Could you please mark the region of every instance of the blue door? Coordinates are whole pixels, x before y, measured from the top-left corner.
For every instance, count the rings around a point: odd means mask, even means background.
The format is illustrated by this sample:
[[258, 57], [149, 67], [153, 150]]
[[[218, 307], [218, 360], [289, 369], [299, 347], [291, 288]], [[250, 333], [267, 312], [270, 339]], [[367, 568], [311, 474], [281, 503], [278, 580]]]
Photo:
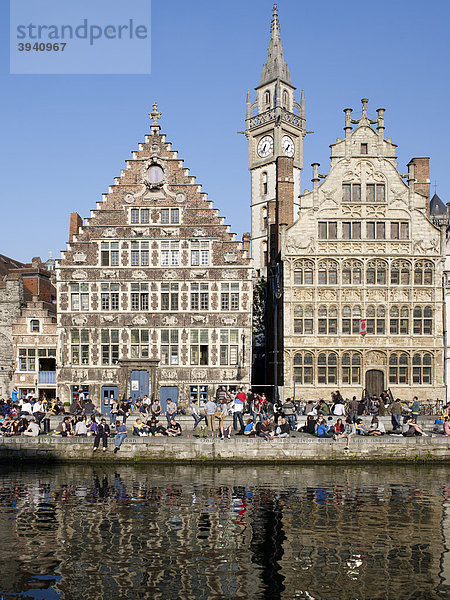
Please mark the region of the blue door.
[[144, 370], [137, 370], [131, 372], [130, 388], [130, 395], [134, 402], [138, 397], [142, 398], [146, 395], [150, 397], [149, 390], [149, 375], [148, 371]]
[[165, 386], [160, 388], [160, 400], [162, 413], [166, 413], [167, 399], [170, 398], [176, 404], [178, 404], [178, 387], [172, 386]]
[[103, 386], [101, 393], [101, 413], [105, 415], [110, 415], [111, 406], [113, 399], [118, 400], [118, 387], [112, 386]]

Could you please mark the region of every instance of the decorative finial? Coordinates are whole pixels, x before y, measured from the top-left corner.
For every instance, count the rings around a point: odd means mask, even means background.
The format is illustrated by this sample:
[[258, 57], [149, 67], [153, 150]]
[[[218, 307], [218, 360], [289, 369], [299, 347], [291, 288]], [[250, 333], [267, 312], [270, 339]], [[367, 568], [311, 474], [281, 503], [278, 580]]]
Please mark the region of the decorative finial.
[[156, 101], [153, 105], [153, 112], [151, 113], [149, 113], [149, 117], [153, 119], [153, 121], [152, 125], [158, 125], [158, 122], [162, 115], [162, 113], [157, 111], [157, 104]]
[[367, 109], [368, 99], [366, 98], [362, 98], [361, 101], [363, 106], [362, 111], [362, 118], [367, 118]]

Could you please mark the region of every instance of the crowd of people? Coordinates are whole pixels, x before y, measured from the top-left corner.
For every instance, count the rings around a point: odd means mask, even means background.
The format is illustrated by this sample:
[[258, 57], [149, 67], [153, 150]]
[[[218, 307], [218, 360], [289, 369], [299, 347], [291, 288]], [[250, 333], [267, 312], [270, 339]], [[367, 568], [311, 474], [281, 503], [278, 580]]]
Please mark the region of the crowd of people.
[[[214, 397], [210, 397], [200, 406], [197, 399], [191, 399], [191, 414], [194, 422], [192, 433], [193, 437], [216, 436], [222, 439], [229, 439], [232, 434], [248, 437], [259, 437], [267, 441], [305, 434], [323, 439], [345, 440], [347, 450], [352, 436], [382, 436], [387, 434], [408, 437], [428, 435], [417, 422], [421, 409], [420, 402], [416, 396], [411, 405], [394, 398], [386, 391], [378, 397], [363, 397], [360, 401], [355, 397], [344, 400], [339, 391], [332, 393], [330, 403], [324, 400], [305, 402], [297, 402], [290, 398], [282, 402], [273, 403], [264, 393], [258, 394], [250, 390], [246, 392], [241, 388], [234, 392], [227, 390], [225, 386], [219, 386]], [[5, 436], [19, 436], [36, 437], [41, 433], [50, 433], [50, 417], [64, 414], [51, 435], [65, 437], [93, 437], [93, 452], [97, 451], [101, 444], [103, 452], [107, 450], [109, 437], [114, 439], [114, 452], [117, 453], [128, 434], [140, 437], [179, 437], [183, 435], [181, 423], [177, 421], [178, 405], [169, 398], [163, 411], [160, 401], [146, 396], [134, 400], [130, 397], [112, 400], [109, 419], [101, 415], [91, 400], [81, 395], [73, 399], [67, 414], [58, 398], [51, 400], [35, 398], [32, 394], [24, 398], [18, 398], [16, 389], [10, 400], [0, 400], [0, 435]], [[433, 434], [450, 435], [449, 404], [434, 421]], [[392, 429], [387, 430], [384, 417], [390, 416]], [[132, 421], [131, 428], [127, 429], [127, 420]]]

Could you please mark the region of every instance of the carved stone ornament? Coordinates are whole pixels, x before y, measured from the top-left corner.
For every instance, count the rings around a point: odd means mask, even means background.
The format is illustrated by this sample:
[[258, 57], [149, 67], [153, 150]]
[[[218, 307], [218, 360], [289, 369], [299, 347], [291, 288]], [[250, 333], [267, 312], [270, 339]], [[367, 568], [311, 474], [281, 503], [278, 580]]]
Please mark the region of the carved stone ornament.
[[164, 369], [161, 372], [161, 378], [164, 380], [177, 380], [178, 378], [178, 374], [176, 370], [172, 370]]
[[82, 263], [86, 262], [87, 257], [86, 253], [85, 253], [81, 251], [78, 251], [73, 254], [73, 262], [78, 263]]
[[194, 238], [201, 237], [206, 237], [207, 235], [207, 233], [202, 229], [195, 229], [192, 234]]
[[80, 270], [75, 270], [72, 274], [72, 279], [77, 280], [82, 280], [87, 279], [87, 275], [86, 271]]
[[416, 254], [439, 253], [439, 242], [438, 238], [427, 241], [423, 240], [419, 240], [414, 243], [414, 253]]
[[172, 270], [168, 270], [170, 271], [164, 271], [163, 276], [164, 279], [177, 279], [177, 272]]
[[230, 369], [226, 370], [223, 370], [222, 375], [223, 380], [232, 380], [236, 378], [236, 372]]
[[207, 316], [205, 315], [192, 315], [192, 322], [195, 323], [203, 323], [203, 324], [207, 323]]
[[135, 325], [144, 325], [148, 324], [148, 318], [143, 315], [136, 315], [132, 320], [132, 324]]
[[370, 351], [366, 353], [365, 360], [365, 364], [368, 366], [377, 365], [386, 365], [387, 360], [385, 354], [381, 352], [377, 351]]
[[343, 205], [342, 208], [342, 212], [343, 216], [350, 217], [361, 217], [361, 205]]
[[102, 235], [102, 237], [110, 238], [114, 238], [117, 237], [117, 232], [115, 228], [108, 228], [106, 229], [105, 229]]
[[125, 202], [129, 204], [133, 204], [135, 200], [141, 196], [145, 193], [147, 189], [145, 185], [142, 185], [140, 191], [136, 192], [135, 194], [129, 193], [126, 194], [124, 198]]
[[179, 237], [180, 233], [178, 228], [161, 228], [161, 230], [160, 231], [162, 236], [169, 237]]
[[144, 228], [139, 228], [135, 227], [131, 229], [132, 236], [133, 235], [137, 237], [141, 237], [143, 236], [148, 237], [150, 234], [150, 230], [148, 227]]
[[120, 273], [116, 270], [102, 270], [100, 274], [102, 278], [113, 279], [114, 279], [118, 278], [119, 274]]
[[115, 381], [116, 375], [114, 370], [108, 369], [103, 372], [102, 379], [105, 382], [110, 382]]
[[103, 316], [102, 314], [102, 318], [104, 322], [108, 322], [109, 323], [113, 322], [117, 319], [117, 315], [108, 315], [104, 314]]
[[233, 317], [222, 317], [222, 319], [221, 320], [223, 324], [229, 326], [233, 326], [237, 324], [237, 317], [235, 316], [231, 316]]
[[73, 379], [77, 381], [78, 382], [82, 382], [86, 381], [89, 377], [89, 374], [87, 369], [78, 369], [73, 371]]
[[147, 279], [147, 276], [145, 272], [141, 270], [139, 270], [134, 272], [133, 271], [132, 278], [135, 279], [143, 280]]
[[190, 274], [191, 278], [203, 278], [207, 277], [208, 273], [208, 271], [206, 270], [191, 270]]
[[226, 252], [224, 255], [224, 261], [227, 263], [236, 263], [238, 258], [238, 255], [234, 252]]
[[[152, 191], [154, 190], [158, 190], [163, 187], [166, 182], [167, 184], [168, 174], [169, 168], [167, 164], [163, 164], [163, 161], [155, 157], [145, 162], [141, 169], [141, 180], [148, 190]], [[150, 181], [148, 177], [148, 172], [151, 167], [158, 167], [162, 170], [163, 174], [161, 181]]]
[[325, 290], [320, 289], [319, 292], [319, 299], [324, 300], [330, 301], [338, 299], [337, 298], [337, 294], [335, 290], [331, 290], [323, 289]]
[[203, 369], [192, 369], [191, 373], [192, 379], [197, 380], [205, 380], [207, 377], [207, 371]]
[[181, 193], [177, 193], [179, 194], [176, 194], [176, 201], [180, 203], [182, 203], [186, 201], [186, 197], [185, 194]]
[[176, 316], [167, 316], [167, 315], [163, 317], [162, 320], [163, 325], [168, 326], [174, 326], [178, 324], [178, 320]]
[[222, 271], [222, 277], [224, 280], [228, 279], [232, 280], [236, 280], [240, 278], [239, 275], [239, 271], [233, 270]]
[[308, 253], [313, 251], [314, 247], [314, 237], [310, 236], [305, 239], [300, 239], [296, 237], [292, 236], [287, 238], [286, 243], [286, 251], [291, 254], [302, 253]]
[[309, 289], [297, 289], [299, 288], [295, 289], [295, 298], [299, 300], [312, 300], [313, 298], [313, 290]]

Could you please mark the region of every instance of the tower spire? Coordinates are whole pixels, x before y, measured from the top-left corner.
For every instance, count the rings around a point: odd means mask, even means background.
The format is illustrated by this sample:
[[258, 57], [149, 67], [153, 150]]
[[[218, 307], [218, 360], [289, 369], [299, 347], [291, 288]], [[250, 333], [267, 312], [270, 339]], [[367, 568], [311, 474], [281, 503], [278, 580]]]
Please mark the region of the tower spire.
[[273, 13], [271, 25], [271, 37], [268, 50], [268, 59], [263, 68], [260, 82], [260, 86], [278, 78], [291, 85], [292, 85], [289, 72], [288, 67], [284, 59], [280, 33], [280, 27], [278, 17], [278, 8], [276, 3], [273, 4]]

